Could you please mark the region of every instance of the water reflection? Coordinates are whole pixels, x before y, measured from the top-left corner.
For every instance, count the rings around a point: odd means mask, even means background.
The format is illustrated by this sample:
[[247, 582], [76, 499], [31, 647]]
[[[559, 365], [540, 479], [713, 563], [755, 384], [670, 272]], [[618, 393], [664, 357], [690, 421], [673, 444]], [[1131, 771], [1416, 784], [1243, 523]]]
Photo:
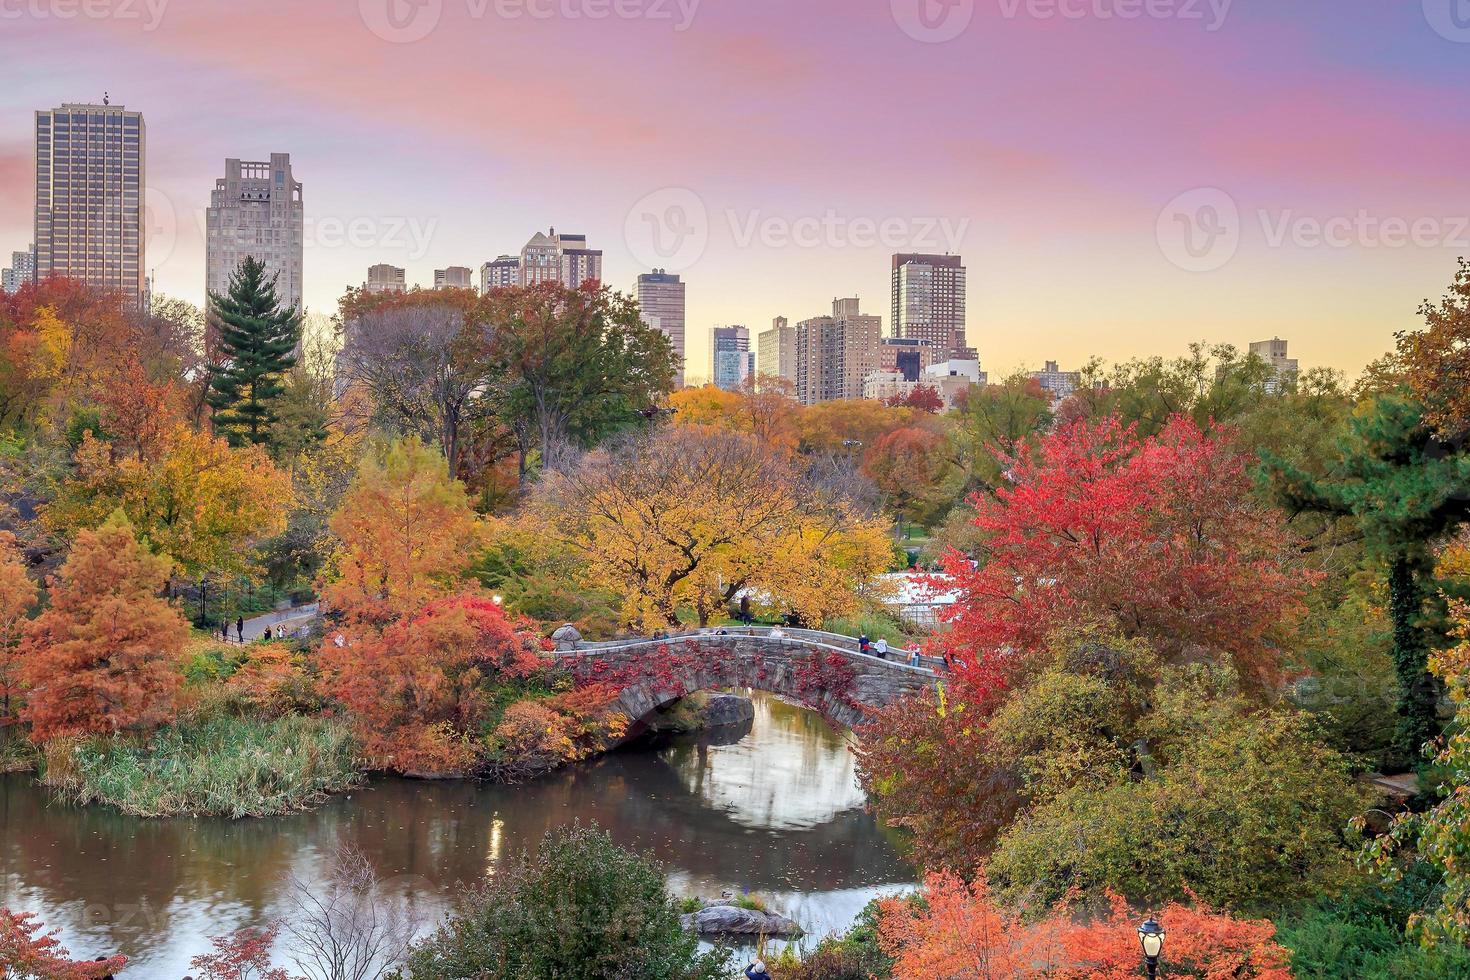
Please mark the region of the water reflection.
[[687, 737], [649, 749], [626, 751], [521, 787], [383, 780], [311, 813], [264, 821], [195, 819], [140, 821], [101, 809], [78, 809], [54, 804], [25, 777], [0, 777], [0, 904], [39, 913], [77, 955], [123, 952], [135, 959], [125, 976], [182, 977], [190, 956], [207, 949], [207, 937], [280, 916], [288, 874], [310, 881], [341, 842], [360, 846], [400, 896], [436, 917], [457, 882], [471, 882], [538, 841], [547, 830], [578, 820], [598, 822], [622, 845], [651, 852], [669, 867], [671, 885], [681, 893], [715, 896], [724, 891], [758, 891], [817, 935], [844, 929], [873, 894], [899, 890], [914, 874], [866, 812], [843, 735], [828, 728], [816, 714], [758, 695], [753, 731], [734, 745]]

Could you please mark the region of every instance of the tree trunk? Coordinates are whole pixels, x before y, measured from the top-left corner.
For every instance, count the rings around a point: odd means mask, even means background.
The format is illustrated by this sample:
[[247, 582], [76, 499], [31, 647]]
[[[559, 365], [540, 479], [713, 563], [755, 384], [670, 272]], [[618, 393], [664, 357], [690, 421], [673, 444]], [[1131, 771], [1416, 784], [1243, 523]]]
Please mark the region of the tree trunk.
[[1424, 613], [1425, 593], [1416, 564], [1408, 555], [1400, 554], [1392, 560], [1389, 571], [1390, 609], [1393, 632], [1393, 658], [1398, 685], [1398, 728], [1395, 745], [1401, 757], [1396, 762], [1411, 768], [1422, 757], [1424, 744], [1440, 734], [1437, 710], [1440, 689], [1439, 682], [1427, 670], [1429, 646], [1422, 622]]

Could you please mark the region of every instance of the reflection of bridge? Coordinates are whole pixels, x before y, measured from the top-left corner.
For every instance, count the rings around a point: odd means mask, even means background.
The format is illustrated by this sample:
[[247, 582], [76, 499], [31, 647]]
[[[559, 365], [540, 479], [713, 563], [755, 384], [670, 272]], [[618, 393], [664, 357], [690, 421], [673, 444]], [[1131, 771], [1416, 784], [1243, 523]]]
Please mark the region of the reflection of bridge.
[[556, 657], [582, 680], [607, 682], [619, 688], [622, 711], [635, 721], [689, 693], [704, 689], [748, 687], [766, 691], [807, 704], [833, 721], [851, 727], [862, 722], [874, 710], [936, 683], [938, 660], [921, 657], [921, 667], [909, 666], [902, 651], [890, 651], [891, 660], [860, 652], [855, 638], [820, 631], [771, 627], [730, 627], [656, 637], [589, 643], [558, 634]]

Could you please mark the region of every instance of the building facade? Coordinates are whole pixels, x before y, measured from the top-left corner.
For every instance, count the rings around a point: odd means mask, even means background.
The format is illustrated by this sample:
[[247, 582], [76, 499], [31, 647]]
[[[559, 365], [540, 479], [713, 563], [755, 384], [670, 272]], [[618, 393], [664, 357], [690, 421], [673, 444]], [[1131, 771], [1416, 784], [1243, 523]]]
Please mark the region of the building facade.
[[737, 390], [753, 375], [755, 367], [754, 356], [750, 350], [749, 329], [741, 324], [712, 328], [711, 335], [712, 367], [711, 380], [714, 385], [725, 390]]
[[934, 348], [930, 341], [912, 338], [899, 338], [891, 337], [880, 340], [878, 368], [880, 372], [899, 374], [905, 381], [916, 382], [933, 362]]
[[1288, 357], [1288, 341], [1276, 338], [1267, 341], [1253, 342], [1248, 346], [1250, 354], [1263, 360], [1272, 368], [1272, 376], [1266, 381], [1266, 390], [1273, 395], [1289, 388], [1299, 374], [1299, 360]]
[[6, 293], [12, 294], [18, 292], [22, 285], [35, 280], [35, 258], [34, 245], [29, 250], [12, 252], [10, 267], [0, 270], [0, 288]]
[[773, 318], [772, 327], [758, 335], [757, 354], [758, 376], [780, 378], [795, 385], [797, 377], [796, 342], [796, 329], [789, 325], [788, 317], [781, 316]]
[[861, 314], [858, 298], [834, 299], [832, 315], [801, 321], [796, 325], [797, 397], [804, 406], [830, 400], [863, 398], [866, 377], [878, 370], [881, 333], [881, 316]]
[[958, 353], [967, 353], [966, 314], [966, 269], [960, 256], [913, 253], [899, 253], [892, 256], [891, 289], [892, 337], [915, 340], [927, 340], [934, 349], [936, 360], [945, 360]]
[[659, 268], [639, 276], [636, 285], [636, 296], [644, 324], [664, 333], [669, 339], [677, 360], [676, 387], [683, 387], [685, 383], [685, 371], [686, 285], [677, 274], [671, 274]]
[[602, 279], [602, 250], [588, 249], [585, 235], [558, 234], [553, 226], [547, 234], [537, 232], [521, 251], [519, 268], [520, 282], [526, 286], [555, 280], [572, 289], [579, 288], [585, 281]]
[[120, 293], [131, 305], [146, 306], [147, 297], [145, 241], [146, 131], [142, 114], [105, 102], [101, 104], [69, 104], [35, 113], [35, 277], [40, 280], [53, 275], [74, 278], [93, 288]]
[[434, 289], [454, 288], [465, 289], [473, 289], [473, 270], [468, 267], [453, 266], [443, 269], [435, 269], [434, 274]]
[[1039, 383], [1042, 388], [1051, 394], [1053, 401], [1061, 401], [1071, 396], [1081, 384], [1081, 372], [1060, 370], [1057, 361], [1046, 361], [1043, 371], [1031, 372], [1028, 376]]
[[264, 264], [268, 276], [276, 276], [276, 293], [283, 306], [303, 307], [304, 214], [301, 182], [295, 181], [289, 154], [273, 153], [268, 161], [244, 161], [232, 158], [225, 160], [225, 176], [217, 179], [206, 214], [206, 294], [226, 294], [231, 277], [247, 255]]
[[482, 294], [496, 288], [517, 286], [521, 284], [520, 259], [516, 256], [502, 255], [492, 261], [482, 264], [480, 271], [480, 290]]
[[387, 264], [378, 264], [370, 267], [368, 271], [368, 277], [362, 288], [370, 294], [393, 292], [405, 293], [407, 289], [405, 269]]

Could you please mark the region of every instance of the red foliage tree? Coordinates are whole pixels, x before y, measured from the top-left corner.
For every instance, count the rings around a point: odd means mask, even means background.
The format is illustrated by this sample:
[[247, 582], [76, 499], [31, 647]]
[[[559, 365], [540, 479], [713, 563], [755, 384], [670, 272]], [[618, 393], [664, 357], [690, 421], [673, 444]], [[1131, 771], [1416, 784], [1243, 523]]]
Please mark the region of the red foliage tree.
[[26, 617], [37, 601], [37, 588], [28, 576], [13, 537], [9, 532], [0, 531], [0, 727], [14, 720], [21, 702], [22, 688], [19, 673], [20, 660], [19, 655], [21, 640], [28, 622]]
[[431, 602], [417, 615], [400, 619], [379, 632], [365, 624], [328, 633], [319, 658], [323, 693], [341, 702], [356, 719], [366, 752], [376, 766], [401, 772], [460, 773], [472, 769], [478, 756], [475, 744], [492, 706], [485, 682], [528, 677], [542, 665], [536, 640], [519, 631], [500, 606], [480, 596], [456, 596]]
[[33, 623], [22, 646], [21, 680], [29, 689], [22, 717], [32, 724], [32, 738], [41, 742], [59, 736], [97, 734], [150, 729], [169, 719], [180, 680], [179, 661], [189, 628], [182, 615], [158, 594], [169, 573], [169, 562], [145, 550], [122, 515], [115, 515], [95, 531], [80, 532], [54, 583], [50, 606]]
[[937, 414], [943, 411], [945, 406], [943, 398], [936, 387], [919, 384], [911, 391], [902, 395], [895, 395], [884, 401], [886, 406], [897, 408], [910, 408], [930, 414]]
[[[922, 906], [895, 898], [882, 904], [879, 935], [887, 953], [895, 957], [894, 976], [914, 980], [1133, 980], [1141, 975], [1141, 954], [1136, 931], [1139, 917], [1123, 900], [1113, 895], [1108, 915], [1088, 918], [1061, 904], [1042, 920], [1027, 922], [1018, 911], [1002, 908], [993, 899], [983, 875], [968, 887], [952, 875], [938, 874], [927, 877]], [[1240, 920], [1204, 907], [1171, 903], [1155, 915], [1169, 935], [1166, 950], [1168, 975], [1213, 980], [1291, 980], [1288, 951], [1274, 941], [1275, 926], [1267, 920]]]
[[191, 968], [199, 972], [202, 980], [293, 980], [285, 969], [271, 967], [270, 951], [278, 930], [272, 925], [258, 929], [242, 929], [226, 937], [211, 937], [214, 952], [193, 957], [190, 962]]
[[32, 913], [18, 913], [0, 907], [0, 976], [17, 980], [94, 980], [117, 973], [127, 964], [127, 958], [119, 955], [92, 961], [76, 961], [52, 934], [37, 935], [42, 927]]
[[1245, 456], [1233, 450], [1226, 432], [1205, 432], [1183, 417], [1172, 420], [1159, 435], [1143, 440], [1115, 419], [1076, 422], [1043, 437], [1034, 456], [1018, 455], [1001, 458], [1009, 482], [992, 497], [975, 496], [976, 525], [988, 538], [979, 566], [952, 552], [944, 563], [959, 594], [946, 644], [974, 670], [994, 667], [987, 660], [1015, 661], [1014, 652], [1039, 648], [1049, 634], [1064, 626], [1095, 625], [1147, 640], [1167, 656], [1201, 648], [1230, 655], [1245, 678], [1264, 679], [1274, 672], [1273, 644], [1302, 612], [1302, 595], [1311, 575], [1286, 566], [1287, 531], [1279, 513], [1251, 502]]

